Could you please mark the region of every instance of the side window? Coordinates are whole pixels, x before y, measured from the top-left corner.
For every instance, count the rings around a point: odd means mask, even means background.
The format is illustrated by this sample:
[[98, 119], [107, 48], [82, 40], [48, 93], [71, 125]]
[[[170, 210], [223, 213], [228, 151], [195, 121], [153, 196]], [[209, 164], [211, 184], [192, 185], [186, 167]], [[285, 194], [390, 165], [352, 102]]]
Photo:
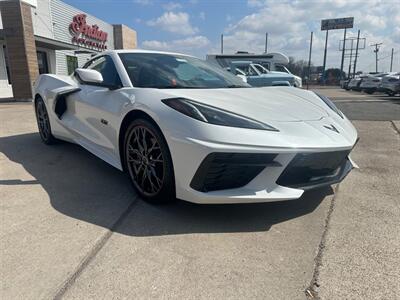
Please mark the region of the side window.
[[280, 65], [275, 65], [275, 71], [281, 72], [288, 73], [286, 68], [284, 66]]
[[107, 55], [106, 55], [95, 59], [85, 64], [84, 68], [96, 70], [102, 74], [104, 83], [112, 85], [122, 85], [120, 78], [114, 63], [111, 57]]
[[72, 74], [78, 66], [78, 58], [75, 56], [66, 55], [67, 66], [68, 74]]
[[260, 62], [261, 65], [268, 70], [272, 70], [270, 68], [270, 64], [267, 62]]

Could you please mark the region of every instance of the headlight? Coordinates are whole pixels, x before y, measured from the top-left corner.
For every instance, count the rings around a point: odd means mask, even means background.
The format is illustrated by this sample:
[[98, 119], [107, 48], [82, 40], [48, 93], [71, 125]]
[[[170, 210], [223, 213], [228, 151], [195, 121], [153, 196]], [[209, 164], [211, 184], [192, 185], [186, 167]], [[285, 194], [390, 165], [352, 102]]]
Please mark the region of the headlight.
[[344, 115], [343, 114], [329, 98], [323, 95], [316, 93], [315, 93], [326, 105], [336, 113], [343, 119], [344, 119]]
[[271, 126], [227, 111], [217, 108], [196, 102], [188, 99], [182, 98], [171, 98], [162, 100], [162, 102], [179, 112], [200, 121], [211, 124], [225, 126], [242, 128], [263, 130], [274, 131], [280, 131], [275, 128]]

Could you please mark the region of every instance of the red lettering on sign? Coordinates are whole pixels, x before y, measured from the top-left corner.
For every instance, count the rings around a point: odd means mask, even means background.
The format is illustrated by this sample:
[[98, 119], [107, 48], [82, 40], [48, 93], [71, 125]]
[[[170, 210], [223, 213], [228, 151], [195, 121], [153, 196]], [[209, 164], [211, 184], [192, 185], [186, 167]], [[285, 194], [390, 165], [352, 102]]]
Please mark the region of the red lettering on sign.
[[107, 48], [106, 44], [108, 36], [107, 32], [101, 31], [96, 24], [89, 26], [86, 21], [86, 14], [78, 14], [73, 17], [73, 20], [70, 25], [70, 31], [73, 36], [72, 41], [74, 43], [83, 44], [101, 49], [103, 50]]

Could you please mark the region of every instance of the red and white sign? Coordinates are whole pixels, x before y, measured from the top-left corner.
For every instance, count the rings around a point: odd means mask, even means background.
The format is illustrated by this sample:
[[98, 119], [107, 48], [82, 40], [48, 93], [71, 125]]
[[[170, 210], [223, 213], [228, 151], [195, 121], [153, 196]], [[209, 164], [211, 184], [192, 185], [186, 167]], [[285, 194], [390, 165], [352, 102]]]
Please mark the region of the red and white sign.
[[107, 45], [106, 45], [108, 34], [100, 29], [97, 25], [88, 25], [86, 21], [86, 14], [79, 14], [74, 16], [72, 21], [69, 27], [70, 31], [73, 36], [72, 38], [72, 42], [78, 44], [83, 45], [101, 50], [107, 49]]

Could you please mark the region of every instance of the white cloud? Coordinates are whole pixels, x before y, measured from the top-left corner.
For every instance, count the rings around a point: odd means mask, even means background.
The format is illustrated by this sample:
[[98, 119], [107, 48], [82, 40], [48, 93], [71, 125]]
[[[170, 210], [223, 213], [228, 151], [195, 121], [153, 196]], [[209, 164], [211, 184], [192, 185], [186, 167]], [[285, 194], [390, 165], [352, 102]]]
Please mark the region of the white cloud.
[[175, 2], [169, 2], [165, 4], [164, 3], [163, 7], [165, 10], [169, 11], [178, 10], [176, 9], [181, 9], [182, 7], [183, 6], [179, 3]]
[[173, 33], [184, 35], [191, 35], [197, 33], [198, 29], [190, 24], [190, 18], [188, 14], [183, 12], [176, 12], [178, 13], [170, 12], [165, 12], [164, 14], [156, 19], [148, 21], [147, 25], [151, 26], [155, 26], [159, 27], [159, 29], [167, 31]]
[[198, 36], [188, 37], [188, 38], [169, 41], [168, 42], [155, 40], [147, 40], [142, 43], [142, 47], [147, 49], [156, 50], [172, 51], [185, 52], [195, 49], [204, 48], [210, 45], [210, 41], [205, 37], [200, 35]]

